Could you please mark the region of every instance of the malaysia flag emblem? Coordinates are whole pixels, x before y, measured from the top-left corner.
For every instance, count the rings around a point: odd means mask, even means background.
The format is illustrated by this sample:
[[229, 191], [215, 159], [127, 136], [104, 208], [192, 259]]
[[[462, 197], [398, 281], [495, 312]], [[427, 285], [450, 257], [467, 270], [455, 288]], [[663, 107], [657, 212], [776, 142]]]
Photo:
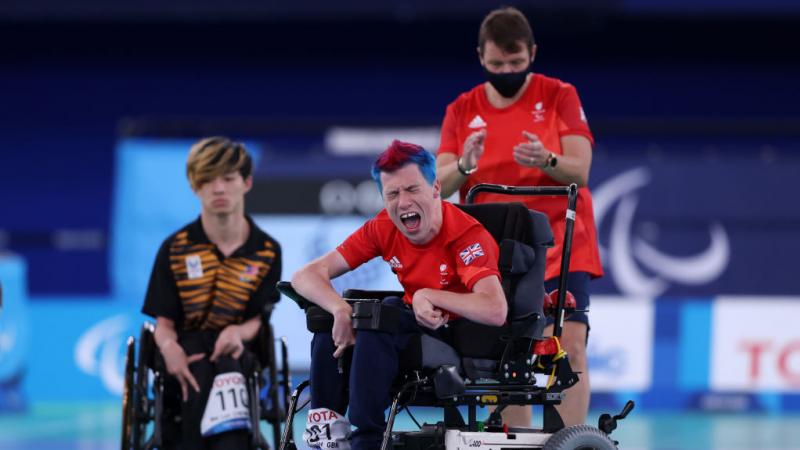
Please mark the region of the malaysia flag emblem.
[[241, 274], [239, 278], [241, 282], [247, 283], [255, 279], [259, 272], [258, 266], [254, 265], [248, 265], [245, 269]]
[[484, 252], [480, 244], [481, 243], [475, 243], [462, 250], [459, 254], [460, 258], [461, 258], [465, 265], [470, 265], [477, 257], [484, 256]]

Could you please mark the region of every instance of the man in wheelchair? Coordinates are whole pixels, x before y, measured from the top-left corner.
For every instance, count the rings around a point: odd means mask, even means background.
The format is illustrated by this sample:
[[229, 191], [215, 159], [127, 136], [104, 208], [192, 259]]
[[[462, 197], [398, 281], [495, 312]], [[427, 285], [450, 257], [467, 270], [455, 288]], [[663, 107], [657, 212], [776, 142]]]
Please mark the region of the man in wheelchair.
[[[395, 141], [376, 160], [371, 172], [383, 197], [385, 209], [355, 232], [334, 250], [303, 267], [292, 277], [292, 285], [298, 293], [333, 315], [333, 331], [315, 333], [312, 343], [311, 386], [311, 405], [304, 439], [310, 447], [348, 449], [376, 449], [380, 447], [386, 424], [384, 412], [389, 404], [392, 384], [405, 362], [403, 358], [424, 340], [429, 349], [438, 342], [448, 343], [453, 339], [450, 323], [463, 318], [482, 324], [500, 327], [506, 320], [508, 308], [498, 270], [498, 244], [478, 221], [455, 206], [441, 199], [439, 181], [435, 179], [435, 158], [421, 146]], [[360, 330], [355, 334], [352, 327], [352, 308], [332, 287], [331, 280], [377, 256], [382, 257], [389, 265], [404, 289], [404, 297], [384, 299], [384, 304], [397, 308], [400, 312], [394, 333]], [[421, 358], [431, 358], [448, 351], [449, 346], [441, 344], [441, 350], [426, 351]], [[350, 421], [357, 429], [350, 436]], [[349, 405], [349, 423], [345, 415]]]
[[[166, 390], [173, 386], [175, 390], [167, 399], [178, 397], [180, 424], [165, 419], [161, 448], [208, 449], [249, 449], [251, 421], [247, 415], [248, 400], [242, 373], [253, 373], [257, 360], [245, 347], [245, 343], [254, 339], [262, 326], [263, 311], [280, 298], [275, 286], [281, 271], [281, 248], [275, 240], [259, 228], [244, 212], [244, 197], [252, 185], [252, 160], [243, 145], [223, 137], [202, 139], [192, 146], [187, 162], [187, 175], [192, 188], [202, 204], [200, 217], [166, 239], [158, 251], [142, 312], [156, 319], [154, 340], [170, 378], [166, 380]], [[164, 414], [169, 414], [170, 406], [166, 399]]]

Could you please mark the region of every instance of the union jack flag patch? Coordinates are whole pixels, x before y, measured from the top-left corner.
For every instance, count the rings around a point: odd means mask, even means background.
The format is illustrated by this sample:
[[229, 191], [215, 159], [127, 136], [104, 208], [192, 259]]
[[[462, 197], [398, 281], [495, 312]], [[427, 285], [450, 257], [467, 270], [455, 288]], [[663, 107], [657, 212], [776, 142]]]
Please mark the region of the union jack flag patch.
[[470, 265], [477, 257], [484, 256], [484, 252], [480, 244], [481, 243], [475, 243], [462, 250], [459, 254], [460, 258], [461, 258], [465, 265]]

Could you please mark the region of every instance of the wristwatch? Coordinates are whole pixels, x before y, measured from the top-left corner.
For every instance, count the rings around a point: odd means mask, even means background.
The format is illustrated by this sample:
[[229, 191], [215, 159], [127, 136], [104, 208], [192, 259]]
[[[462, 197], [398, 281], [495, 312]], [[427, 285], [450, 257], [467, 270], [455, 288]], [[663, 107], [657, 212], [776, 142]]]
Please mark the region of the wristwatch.
[[543, 164], [543, 168], [554, 168], [557, 166], [558, 162], [557, 156], [553, 153], [551, 152], [547, 158], [544, 165]]
[[471, 169], [468, 170], [463, 167], [462, 163], [462, 159], [460, 156], [457, 161], [457, 168], [460, 173], [465, 176], [469, 176], [477, 170], [477, 165]]

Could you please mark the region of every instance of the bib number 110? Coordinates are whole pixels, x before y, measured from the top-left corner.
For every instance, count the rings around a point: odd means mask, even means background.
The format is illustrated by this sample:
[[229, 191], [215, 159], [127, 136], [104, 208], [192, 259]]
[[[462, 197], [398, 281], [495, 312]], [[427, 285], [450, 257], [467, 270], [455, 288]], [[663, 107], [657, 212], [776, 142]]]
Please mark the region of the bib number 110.
[[228, 389], [219, 391], [215, 393], [215, 397], [219, 399], [220, 408], [223, 412], [227, 409], [226, 405], [236, 409], [241, 406], [248, 407], [248, 397], [246, 389], [242, 387], [237, 388], [233, 387]]

